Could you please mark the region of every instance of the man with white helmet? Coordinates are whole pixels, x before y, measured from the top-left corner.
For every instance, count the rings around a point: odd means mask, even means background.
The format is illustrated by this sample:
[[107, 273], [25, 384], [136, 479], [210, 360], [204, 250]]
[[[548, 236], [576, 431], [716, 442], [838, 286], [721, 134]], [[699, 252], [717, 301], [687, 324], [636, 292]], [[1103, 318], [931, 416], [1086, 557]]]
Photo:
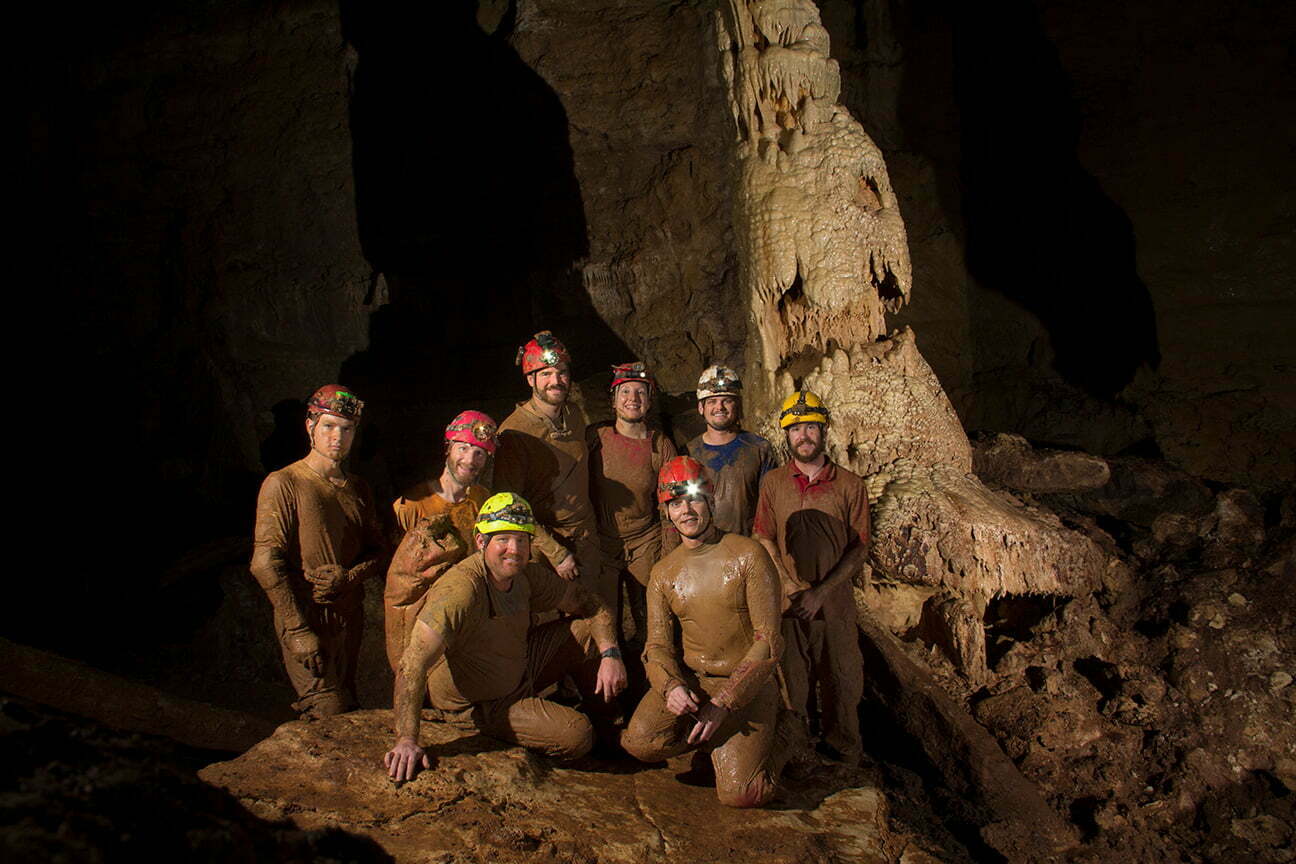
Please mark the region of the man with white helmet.
[[818, 686], [823, 741], [846, 763], [857, 763], [862, 751], [857, 712], [863, 689], [862, 663], [851, 582], [866, 563], [871, 535], [867, 492], [862, 478], [830, 460], [825, 453], [829, 412], [814, 392], [799, 390], [786, 397], [779, 419], [792, 458], [787, 465], [768, 473], [762, 482], [753, 533], [778, 567], [785, 593], [782, 631], [786, 645], [784, 661], [791, 706], [806, 724]]
[[[536, 525], [529, 503], [513, 493], [497, 493], [483, 504], [475, 528], [475, 553], [449, 570], [429, 590], [397, 672], [394, 697], [396, 743], [383, 760], [391, 778], [409, 780], [431, 763], [417, 741], [425, 690], [431, 702], [451, 723], [561, 759], [574, 759], [587, 754], [594, 744], [594, 729], [588, 717], [575, 709], [544, 699], [537, 694], [567, 675], [573, 676], [591, 714], [608, 718], [607, 706], [625, 685], [625, 669], [618, 650], [610, 611], [600, 597], [578, 583], [563, 581], [547, 567], [530, 562], [530, 545]], [[572, 617], [531, 628], [532, 614], [558, 610]]]
[[355, 676], [363, 625], [363, 581], [383, 573], [387, 552], [371, 489], [363, 479], [346, 471], [344, 464], [353, 444], [364, 403], [344, 386], [330, 384], [317, 390], [308, 401], [306, 427], [311, 449], [306, 457], [266, 476], [258, 497], [251, 571], [271, 601], [285, 667], [299, 700], [292, 705], [303, 716], [333, 715], [355, 708]]
[[697, 409], [708, 425], [706, 430], [687, 443], [688, 453], [706, 468], [715, 489], [715, 524], [723, 531], [750, 536], [761, 478], [777, 465], [772, 445], [764, 437], [741, 429], [742, 403], [742, 383], [737, 371], [721, 365], [712, 365], [702, 373], [697, 386]]

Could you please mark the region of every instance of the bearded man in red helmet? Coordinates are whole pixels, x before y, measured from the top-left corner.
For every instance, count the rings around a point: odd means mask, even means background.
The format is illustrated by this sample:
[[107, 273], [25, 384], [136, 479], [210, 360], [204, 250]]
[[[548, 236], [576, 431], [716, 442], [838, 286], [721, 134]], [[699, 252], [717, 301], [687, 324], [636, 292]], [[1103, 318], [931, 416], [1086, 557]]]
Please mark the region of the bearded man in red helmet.
[[355, 708], [355, 675], [363, 624], [363, 581], [384, 571], [387, 551], [369, 484], [345, 470], [344, 463], [353, 444], [364, 403], [345, 387], [327, 384], [310, 397], [305, 428], [312, 448], [306, 457], [266, 476], [258, 497], [251, 571], [271, 601], [285, 667], [299, 699], [292, 705], [303, 717], [337, 714]]
[[[466, 410], [457, 415], [444, 430], [444, 466], [439, 475], [421, 481], [394, 501], [392, 507], [402, 535], [388, 571], [384, 599], [387, 657], [395, 673], [429, 588], [444, 573], [472, 552], [473, 528], [479, 510], [491, 493], [478, 482], [497, 449], [498, 433], [494, 420], [482, 411]], [[544, 529], [537, 526], [536, 531], [542, 542], [554, 543]]]
[[709, 755], [715, 771], [717, 795], [722, 804], [737, 807], [761, 807], [773, 797], [782, 757], [776, 750], [780, 692], [775, 672], [783, 653], [780, 619], [782, 592], [777, 571], [763, 547], [750, 538], [716, 529], [712, 515], [713, 486], [702, 465], [690, 457], [672, 459], [659, 473], [658, 498], [681, 537], [681, 545], [653, 567], [648, 590], [648, 638], [643, 657], [651, 688], [635, 711], [620, 741], [625, 750], [642, 761], [660, 761], [694, 749]]
[[[657, 478], [661, 467], [677, 455], [671, 438], [647, 422], [656, 383], [642, 361], [612, 366], [611, 391], [615, 420], [588, 427], [587, 443], [591, 456], [591, 493], [594, 503], [600, 543], [607, 565], [617, 572], [619, 600], [624, 590], [634, 625], [634, 640], [642, 646], [646, 630], [645, 592], [652, 566], [678, 544], [678, 533], [663, 526], [656, 495]], [[620, 609], [615, 606], [619, 626], [623, 619]]]
[[564, 345], [549, 331], [542, 331], [518, 350], [517, 360], [532, 391], [530, 398], [520, 404], [500, 426], [500, 446], [494, 470], [494, 490], [518, 493], [530, 502], [537, 522], [549, 530], [551, 537], [536, 536], [534, 546], [564, 580], [578, 580], [605, 600], [610, 608], [617, 608], [616, 573], [604, 567], [589, 489], [589, 455], [584, 418], [568, 404], [571, 385], [570, 356]]

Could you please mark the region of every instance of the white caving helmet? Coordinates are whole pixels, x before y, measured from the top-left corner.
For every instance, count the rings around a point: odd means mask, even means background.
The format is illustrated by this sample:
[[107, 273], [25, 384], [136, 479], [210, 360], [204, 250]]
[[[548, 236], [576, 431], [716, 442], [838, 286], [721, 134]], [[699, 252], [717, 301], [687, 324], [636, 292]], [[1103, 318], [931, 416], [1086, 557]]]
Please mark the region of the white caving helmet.
[[741, 397], [742, 384], [741, 379], [737, 372], [731, 368], [716, 364], [709, 367], [703, 372], [699, 379], [696, 392], [696, 397], [699, 402], [713, 396], [726, 396]]

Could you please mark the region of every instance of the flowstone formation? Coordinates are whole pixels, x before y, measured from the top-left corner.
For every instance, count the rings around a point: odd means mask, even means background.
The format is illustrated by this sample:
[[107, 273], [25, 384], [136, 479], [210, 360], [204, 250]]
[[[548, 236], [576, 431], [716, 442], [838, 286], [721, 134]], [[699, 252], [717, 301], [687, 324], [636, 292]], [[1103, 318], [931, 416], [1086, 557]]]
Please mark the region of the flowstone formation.
[[[885, 313], [899, 308], [910, 296], [911, 274], [904, 227], [880, 150], [837, 101], [841, 83], [816, 6], [808, 0], [733, 0], [718, 18], [719, 46], [738, 138], [738, 185], [734, 231], [740, 247], [740, 278], [749, 314], [747, 365], [749, 417], [775, 418], [781, 396], [799, 386], [820, 392], [833, 412], [832, 456], [868, 481], [874, 519], [874, 579], [863, 595], [895, 632], [907, 632], [923, 623], [928, 640], [940, 643], [972, 681], [986, 674], [983, 617], [990, 599], [1005, 594], [1073, 595], [1095, 586], [1107, 562], [1089, 538], [1065, 528], [1053, 515], [986, 488], [972, 473], [972, 448], [949, 402], [908, 329], [885, 337]], [[776, 441], [780, 436], [772, 425], [763, 430]]]

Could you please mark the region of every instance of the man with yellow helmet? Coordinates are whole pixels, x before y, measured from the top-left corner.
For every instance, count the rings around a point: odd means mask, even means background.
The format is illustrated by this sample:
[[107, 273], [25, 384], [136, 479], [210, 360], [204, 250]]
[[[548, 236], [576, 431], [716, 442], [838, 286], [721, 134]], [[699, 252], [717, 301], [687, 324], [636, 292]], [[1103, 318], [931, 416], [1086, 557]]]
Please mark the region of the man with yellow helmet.
[[818, 685], [823, 742], [845, 761], [855, 763], [862, 754], [857, 711], [863, 688], [862, 659], [859, 648], [851, 581], [867, 561], [870, 529], [867, 493], [862, 478], [828, 459], [825, 451], [829, 411], [819, 396], [811, 391], [795, 390], [783, 403], [779, 421], [791, 456], [788, 464], [766, 474], [761, 484], [753, 536], [763, 544], [778, 568], [785, 593], [782, 631], [786, 646], [784, 662], [792, 708], [806, 724]]
[[[611, 700], [624, 688], [626, 678], [609, 609], [598, 595], [575, 582], [564, 581], [548, 568], [530, 561], [536, 522], [530, 505], [521, 496], [506, 492], [494, 495], [482, 505], [475, 528], [476, 552], [441, 576], [428, 591], [397, 672], [394, 706], [397, 741], [383, 759], [391, 778], [406, 781], [431, 764], [417, 740], [425, 689], [432, 704], [454, 724], [562, 759], [575, 759], [589, 752], [594, 742], [594, 729], [587, 715], [536, 695], [569, 673], [576, 681], [586, 709], [598, 719], [608, 718]], [[556, 609], [572, 617], [531, 628], [532, 614]]]

